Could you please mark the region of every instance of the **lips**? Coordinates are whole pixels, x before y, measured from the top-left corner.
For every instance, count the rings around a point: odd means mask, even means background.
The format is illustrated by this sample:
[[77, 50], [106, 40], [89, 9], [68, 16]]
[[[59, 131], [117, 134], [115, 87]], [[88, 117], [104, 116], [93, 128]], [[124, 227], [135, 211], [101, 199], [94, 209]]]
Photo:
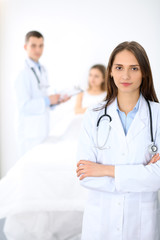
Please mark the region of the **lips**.
[[122, 85], [126, 87], [131, 85], [132, 83], [123, 82], [122, 84], [121, 82]]

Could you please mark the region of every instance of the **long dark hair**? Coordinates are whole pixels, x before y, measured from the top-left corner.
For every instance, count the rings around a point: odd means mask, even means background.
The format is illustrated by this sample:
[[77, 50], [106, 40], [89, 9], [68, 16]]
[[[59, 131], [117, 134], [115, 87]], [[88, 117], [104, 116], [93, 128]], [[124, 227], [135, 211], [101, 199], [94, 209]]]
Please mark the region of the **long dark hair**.
[[116, 55], [120, 52], [124, 50], [127, 50], [131, 52], [136, 58], [140, 66], [140, 67], [142, 74], [142, 82], [140, 87], [140, 91], [144, 98], [155, 102], [159, 102], [155, 91], [153, 81], [151, 69], [148, 57], [145, 50], [144, 49], [140, 44], [134, 41], [128, 42], [127, 41], [118, 45], [113, 51], [109, 59], [109, 60], [106, 72], [106, 79], [107, 95], [105, 99], [107, 102], [106, 106], [110, 105], [114, 100], [117, 96], [118, 92], [118, 90], [111, 75], [111, 71], [114, 60]]

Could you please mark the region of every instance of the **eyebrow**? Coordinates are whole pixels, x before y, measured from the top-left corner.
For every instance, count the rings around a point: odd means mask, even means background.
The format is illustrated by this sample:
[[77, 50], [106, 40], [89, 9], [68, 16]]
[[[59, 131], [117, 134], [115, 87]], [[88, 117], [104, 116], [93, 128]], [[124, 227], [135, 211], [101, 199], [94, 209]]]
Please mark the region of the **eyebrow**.
[[[131, 64], [133, 65], [128, 65], [133, 67], [136, 66], [141, 66], [137, 64]], [[119, 66], [123, 66], [123, 64], [113, 64]]]

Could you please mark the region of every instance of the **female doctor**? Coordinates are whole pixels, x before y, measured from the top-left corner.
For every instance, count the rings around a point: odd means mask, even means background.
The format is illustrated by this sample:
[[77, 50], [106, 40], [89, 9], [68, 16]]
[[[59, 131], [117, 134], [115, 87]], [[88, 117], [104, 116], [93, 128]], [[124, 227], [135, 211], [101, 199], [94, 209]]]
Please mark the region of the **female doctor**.
[[85, 117], [82, 131], [79, 143], [78, 154], [77, 174], [82, 185], [89, 189], [89, 195], [84, 214], [82, 233], [82, 240], [160, 240], [159, 218], [160, 212], [158, 205], [158, 191], [160, 188], [160, 158], [158, 153], [160, 150], [160, 106], [154, 89], [150, 64], [146, 53], [142, 46], [136, 42], [123, 42], [114, 49], [110, 57], [107, 69], [106, 84], [107, 82], [107, 95], [104, 103], [88, 110]]

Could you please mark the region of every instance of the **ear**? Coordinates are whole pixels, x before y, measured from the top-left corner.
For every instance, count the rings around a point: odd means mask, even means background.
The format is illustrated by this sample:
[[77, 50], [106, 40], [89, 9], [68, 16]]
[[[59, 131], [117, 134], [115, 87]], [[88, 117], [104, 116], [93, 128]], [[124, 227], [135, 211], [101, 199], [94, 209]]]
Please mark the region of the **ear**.
[[27, 44], [25, 44], [24, 47], [25, 51], [27, 48]]

